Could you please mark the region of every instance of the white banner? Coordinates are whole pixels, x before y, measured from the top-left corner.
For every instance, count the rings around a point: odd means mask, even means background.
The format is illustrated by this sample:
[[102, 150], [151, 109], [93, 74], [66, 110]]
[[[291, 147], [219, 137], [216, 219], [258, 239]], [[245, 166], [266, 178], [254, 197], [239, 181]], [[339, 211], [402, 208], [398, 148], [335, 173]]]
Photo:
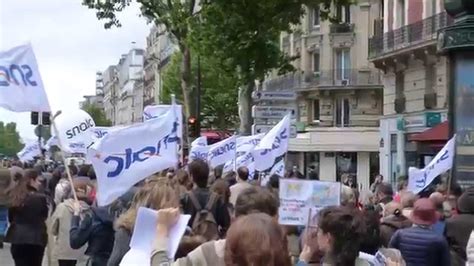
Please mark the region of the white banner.
[[56, 136], [51, 136], [48, 140], [45, 145], [45, 149], [48, 150], [53, 146], [58, 146], [59, 148], [59, 144], [58, 139]]
[[206, 146], [208, 145], [207, 138], [206, 136], [202, 136], [197, 138], [191, 143], [191, 147], [202, 146]]
[[208, 162], [211, 167], [214, 168], [227, 162], [235, 158], [236, 148], [236, 136], [233, 136], [214, 144], [209, 147], [208, 158]]
[[276, 158], [286, 153], [288, 149], [289, 140], [290, 136], [290, 117], [291, 116], [287, 115], [271, 130], [264, 136], [253, 152], [254, 159], [257, 163], [256, 166], [256, 170], [261, 171], [267, 170], [273, 166]]
[[207, 162], [209, 149], [210, 146], [192, 146], [188, 157], [188, 162], [191, 162], [196, 159], [201, 159]]
[[81, 142], [72, 142], [70, 143], [62, 149], [65, 152], [72, 153], [76, 153], [87, 154], [87, 146], [85, 143]]
[[98, 186], [97, 198], [99, 206], [103, 206], [109, 204], [124, 193], [135, 184], [155, 173], [170, 167], [176, 167], [178, 161], [177, 144], [178, 140], [177, 133], [179, 129], [178, 123], [174, 113], [171, 109], [169, 112], [155, 119], [153, 119], [137, 124], [112, 131], [107, 134], [97, 143], [92, 146], [88, 151], [88, 159], [90, 159], [94, 167], [97, 176]]
[[276, 175], [281, 176], [279, 177], [284, 177], [285, 171], [285, 164], [284, 159], [282, 159], [273, 166], [269, 174], [270, 174], [270, 176], [275, 174]]
[[236, 143], [237, 141], [237, 151], [238, 155], [242, 155], [244, 153], [252, 151], [260, 142], [265, 135], [264, 133], [260, 134], [250, 136], [238, 137]]
[[16, 112], [28, 112], [32, 111], [41, 112], [51, 112], [48, 100], [38, 68], [35, 56], [32, 48], [30, 44], [26, 44], [4, 51], [0, 51], [0, 106], [8, 110]]
[[441, 174], [451, 169], [453, 162], [455, 151], [455, 135], [443, 148], [434, 158], [424, 169], [419, 169], [414, 167], [410, 167], [409, 170], [408, 190], [416, 194], [420, 192], [429, 185], [430, 185], [435, 178]]
[[17, 155], [20, 161], [25, 162], [29, 161], [34, 159], [35, 156], [37, 156], [41, 155], [41, 148], [38, 142], [29, 142], [31, 143], [26, 143], [25, 146]]
[[[145, 121], [156, 118], [165, 114], [170, 110], [173, 105], [149, 105], [144, 108], [143, 117], [143, 121]], [[179, 125], [177, 135], [180, 140], [180, 144], [182, 144], [183, 133], [182, 128], [183, 130], [183, 116], [182, 105], [177, 105], [177, 104], [173, 106], [175, 106], [175, 110]]]

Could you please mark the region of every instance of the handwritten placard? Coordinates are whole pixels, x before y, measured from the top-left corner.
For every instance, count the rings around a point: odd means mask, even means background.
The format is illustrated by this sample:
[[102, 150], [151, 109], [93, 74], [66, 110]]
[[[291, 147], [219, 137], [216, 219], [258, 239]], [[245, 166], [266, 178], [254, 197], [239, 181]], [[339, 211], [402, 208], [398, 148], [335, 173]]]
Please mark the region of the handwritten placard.
[[[280, 200], [279, 215], [279, 223], [283, 225], [306, 225], [308, 222], [308, 216], [312, 208], [310, 220], [314, 220], [317, 213], [322, 207], [331, 206], [336, 206], [340, 204], [340, 196], [341, 184], [337, 182], [330, 182], [306, 180], [284, 179], [280, 179], [280, 187], [279, 196]], [[312, 224], [315, 221], [311, 221]]]

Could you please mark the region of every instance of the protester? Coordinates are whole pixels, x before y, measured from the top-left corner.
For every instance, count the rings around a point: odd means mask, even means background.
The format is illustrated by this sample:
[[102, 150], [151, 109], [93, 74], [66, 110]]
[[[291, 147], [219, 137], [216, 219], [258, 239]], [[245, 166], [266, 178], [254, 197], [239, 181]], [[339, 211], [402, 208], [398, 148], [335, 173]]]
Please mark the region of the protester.
[[399, 182], [397, 187], [397, 191], [393, 198], [394, 201], [400, 203], [401, 201], [401, 195], [407, 191], [408, 184], [407, 177], [405, 176], [403, 176], [399, 178]]
[[364, 232], [363, 225], [359, 211], [346, 207], [326, 207], [320, 211], [318, 218], [318, 228], [317, 239], [319, 248], [324, 254], [323, 261], [323, 265], [342, 266], [348, 266], [355, 265], [356, 261], [358, 258], [361, 239]]
[[411, 221], [406, 217], [402, 213], [402, 207], [400, 203], [394, 202], [390, 202], [385, 206], [384, 215], [381, 222], [380, 227], [380, 233], [381, 243], [384, 247], [388, 247], [391, 238], [396, 231], [400, 229], [411, 227], [412, 225]]
[[429, 197], [435, 206], [437, 212], [438, 218], [437, 222], [433, 225], [433, 230], [439, 234], [444, 235], [446, 224], [444, 215], [443, 204], [445, 200], [445, 199], [444, 195], [439, 192], [434, 192]]
[[38, 192], [40, 184], [38, 180], [38, 173], [34, 170], [28, 169], [15, 187], [11, 191], [9, 195], [11, 199], [11, 206], [8, 211], [10, 226], [7, 232], [6, 240], [11, 243], [11, 253], [16, 266], [41, 266], [46, 245], [48, 240], [46, 222], [48, 214], [48, 209], [46, 196]]
[[275, 219], [264, 213], [255, 213], [240, 217], [233, 223], [228, 232], [226, 240], [224, 259], [226, 265], [237, 265], [248, 266], [257, 265], [280, 266], [291, 266], [290, 258], [288, 251], [286, 235]]
[[[360, 247], [359, 251], [364, 252], [368, 254], [375, 255], [378, 250], [381, 246], [380, 229], [380, 216], [378, 212], [372, 209], [367, 209], [363, 211], [358, 213], [362, 215], [361, 220], [364, 225], [362, 228], [363, 232], [360, 238]], [[356, 209], [353, 210], [356, 211]]]
[[89, 256], [90, 266], [102, 266], [106, 265], [112, 251], [114, 242], [114, 236], [113, 221], [114, 217], [109, 206], [91, 208], [91, 211], [84, 215], [84, 217], [80, 217], [81, 208], [79, 204], [75, 202], [74, 207], [74, 216], [72, 217], [70, 235], [70, 244], [72, 249], [79, 249], [87, 243], [87, 248], [85, 254]]
[[411, 214], [413, 210], [414, 205], [415, 201], [416, 203], [417, 197], [414, 193], [410, 192], [404, 192], [401, 196], [400, 202], [402, 206], [402, 214], [406, 217], [408, 218], [411, 217]]
[[380, 213], [380, 216], [382, 216], [385, 205], [392, 201], [393, 201], [393, 190], [391, 184], [387, 183], [381, 183], [376, 187], [375, 198], [377, 204], [375, 209]]
[[374, 182], [370, 185], [370, 191], [373, 193], [375, 193], [377, 186], [383, 182], [383, 176], [379, 174], [375, 177], [375, 178]]
[[181, 201], [182, 210], [184, 214], [190, 214], [191, 218], [189, 224], [192, 228], [195, 234], [203, 236], [208, 240], [217, 239], [219, 234], [226, 231], [229, 227], [230, 221], [228, 210], [220, 197], [216, 193], [212, 193], [207, 186], [208, 184], [209, 168], [206, 162], [197, 158], [188, 165], [189, 173], [195, 185], [194, 189], [187, 193]]
[[162, 178], [161, 180], [155, 181], [148, 184], [143, 187], [136, 193], [130, 208], [118, 218], [115, 228], [115, 234], [113, 250], [108, 261], [107, 266], [118, 266], [123, 258], [130, 248], [130, 243], [139, 207], [146, 207], [155, 210], [159, 210], [165, 208], [179, 208], [179, 201], [174, 189], [170, 185], [166, 178]]
[[269, 180], [267, 184], [267, 188], [274, 194], [276, 198], [279, 198], [279, 186], [280, 176], [274, 174], [269, 177]]
[[357, 205], [356, 197], [352, 188], [348, 186], [344, 185], [342, 185], [341, 188], [341, 192], [340, 205], [343, 206], [347, 206], [353, 208], [355, 208]]
[[247, 167], [243, 166], [237, 169], [237, 183], [234, 185], [230, 187], [230, 197], [229, 201], [234, 207], [239, 194], [244, 190], [252, 186], [248, 183], [249, 171]]
[[399, 249], [402, 254], [404, 259], [408, 265], [416, 265], [443, 266], [450, 265], [450, 259], [449, 248], [446, 240], [431, 229], [438, 219], [435, 206], [431, 200], [423, 197], [415, 202], [411, 218], [414, 225], [413, 227], [399, 230], [395, 233], [389, 243], [389, 247]]
[[[59, 181], [55, 188], [54, 197], [54, 202], [56, 206], [60, 204], [62, 201], [66, 199], [71, 190], [71, 185], [68, 177], [66, 172], [65, 170], [62, 177]], [[77, 174], [77, 167], [73, 166], [69, 166], [69, 170], [72, 177], [75, 177]]]
[[229, 216], [233, 207], [230, 203], [229, 198], [230, 200], [230, 195], [231, 193], [228, 184], [225, 180], [221, 179], [217, 179], [214, 183], [211, 188], [211, 191], [217, 194], [221, 197], [222, 201], [229, 211]]
[[84, 164], [79, 167], [79, 170], [76, 177], [74, 177], [74, 180], [78, 180], [82, 181], [89, 182], [91, 181], [90, 177], [87, 175], [89, 175], [89, 171], [91, 167], [91, 165], [88, 165]]
[[[278, 199], [273, 196], [272, 193], [265, 189], [258, 187], [252, 187], [242, 192], [237, 199], [234, 212], [234, 216], [237, 218], [252, 213], [264, 213], [277, 219], [278, 209]], [[179, 259], [171, 265], [177, 266], [200, 265], [226, 266], [224, 259], [224, 253], [226, 242], [225, 238], [224, 240], [210, 241], [205, 243], [191, 252], [184, 258]], [[152, 254], [152, 266], [159, 266], [168, 261], [166, 252], [167, 248], [167, 244], [166, 240], [160, 236], [156, 236], [154, 250]]]
[[[79, 249], [72, 249], [71, 247], [69, 234], [71, 227], [71, 221], [73, 216], [75, 199], [70, 195], [69, 199], [65, 200], [57, 206], [51, 220], [51, 232], [55, 237], [53, 251], [54, 256], [58, 261], [59, 266], [75, 266], [78, 260], [83, 257], [86, 249], [85, 245]], [[84, 216], [89, 209], [89, 205], [85, 202], [88, 200], [87, 195], [90, 188], [87, 181], [78, 180], [74, 180], [74, 187], [81, 209], [80, 216]]]
[[457, 205], [458, 205], [459, 215], [455, 216], [451, 218], [446, 221], [446, 231], [445, 233], [452, 252], [457, 261], [461, 260], [466, 261], [467, 257], [466, 252], [466, 248], [469, 238], [471, 231], [474, 230], [474, 187], [471, 187], [464, 192], [461, 197], [459, 197]]
[[7, 212], [10, 200], [8, 194], [10, 189], [13, 184], [12, 176], [11, 175], [10, 170], [0, 168], [0, 248], [3, 248], [3, 242], [5, 235], [8, 223], [7, 218]]

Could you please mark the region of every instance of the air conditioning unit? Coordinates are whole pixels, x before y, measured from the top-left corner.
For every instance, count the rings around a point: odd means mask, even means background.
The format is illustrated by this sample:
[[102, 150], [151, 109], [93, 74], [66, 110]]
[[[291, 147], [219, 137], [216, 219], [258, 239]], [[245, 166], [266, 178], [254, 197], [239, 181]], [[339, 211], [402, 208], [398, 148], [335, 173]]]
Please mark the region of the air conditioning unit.
[[341, 79], [341, 84], [342, 86], [346, 86], [349, 85], [349, 80], [345, 79], [343, 79], [342, 81]]

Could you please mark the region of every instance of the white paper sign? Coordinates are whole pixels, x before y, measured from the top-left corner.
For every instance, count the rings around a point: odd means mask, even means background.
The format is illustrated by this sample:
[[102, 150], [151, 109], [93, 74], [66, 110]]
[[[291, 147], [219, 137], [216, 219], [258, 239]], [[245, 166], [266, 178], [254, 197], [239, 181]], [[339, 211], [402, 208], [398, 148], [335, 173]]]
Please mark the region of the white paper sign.
[[425, 188], [432, 183], [435, 178], [441, 174], [451, 169], [453, 162], [455, 151], [455, 135], [443, 148], [434, 158], [424, 169], [419, 169], [414, 167], [410, 167], [409, 170], [408, 190], [416, 194], [420, 192]]
[[319, 207], [336, 206], [340, 204], [340, 196], [341, 184], [337, 182], [328, 182], [308, 180], [284, 179], [280, 179], [279, 192], [280, 203], [279, 212], [279, 223], [285, 225], [306, 225], [308, 221], [309, 209], [313, 207], [315, 215]]
[[138, 182], [155, 173], [171, 167], [176, 167], [178, 160], [177, 144], [178, 138], [176, 134], [178, 131], [178, 124], [173, 111], [169, 111], [166, 115], [137, 124], [112, 131], [107, 134], [97, 143], [88, 149], [88, 159], [92, 162], [97, 176], [98, 186], [98, 190], [97, 199], [100, 206], [107, 205], [127, 191], [131, 187]]
[[[148, 208], [140, 207], [137, 213], [137, 216], [130, 244], [130, 250], [125, 255], [120, 264], [120, 266], [135, 266], [139, 265], [148, 266], [151, 264], [151, 254], [153, 250], [153, 241], [155, 241], [158, 215], [157, 211]], [[167, 252], [170, 259], [173, 259], [177, 251], [180, 242], [185, 232], [188, 223], [191, 216], [189, 215], [181, 215], [176, 225], [170, 229], [168, 240], [168, 248]]]
[[8, 110], [16, 112], [28, 112], [32, 111], [41, 112], [51, 112], [46, 92], [43, 85], [33, 50], [30, 44], [26, 44], [4, 51], [0, 51], [0, 106]]
[[227, 162], [235, 158], [236, 148], [236, 136], [233, 136], [214, 144], [209, 147], [208, 158], [208, 162], [210, 166], [214, 168]]

